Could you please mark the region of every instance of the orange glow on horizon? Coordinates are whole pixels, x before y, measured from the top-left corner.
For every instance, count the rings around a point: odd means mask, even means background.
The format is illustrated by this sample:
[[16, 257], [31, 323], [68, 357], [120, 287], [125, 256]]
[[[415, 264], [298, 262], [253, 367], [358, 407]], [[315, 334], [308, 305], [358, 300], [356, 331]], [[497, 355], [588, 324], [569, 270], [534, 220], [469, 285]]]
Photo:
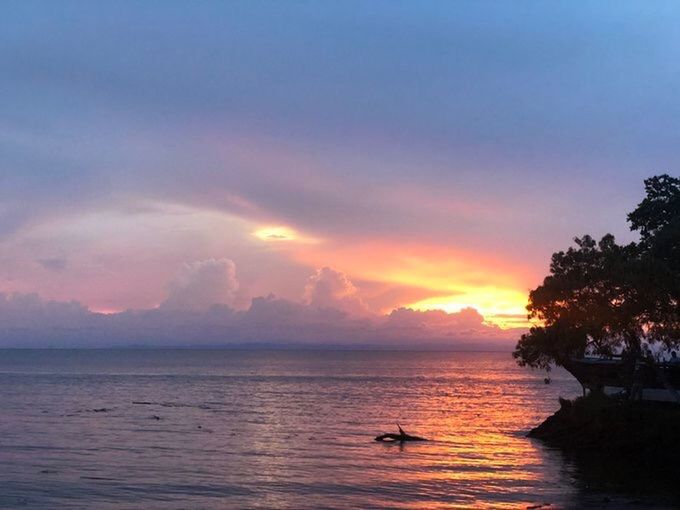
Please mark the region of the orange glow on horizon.
[[[528, 327], [529, 323], [526, 317], [527, 292], [531, 279], [526, 268], [515, 266], [500, 258], [438, 246], [382, 242], [348, 243], [341, 246], [327, 244], [293, 251], [293, 257], [301, 263], [318, 267], [327, 265], [347, 273], [354, 279], [394, 284], [420, 290], [420, 297], [395, 305], [421, 310], [441, 309], [449, 313], [457, 312], [466, 307], [472, 307], [482, 314], [487, 322], [505, 329], [513, 327]], [[422, 298], [424, 289], [430, 292], [431, 297]]]
[[94, 313], [105, 315], [112, 315], [117, 314], [122, 312], [123, 310], [120, 309], [108, 308], [90, 307], [89, 310]]
[[458, 295], [430, 298], [408, 305], [408, 307], [417, 310], [442, 310], [448, 313], [456, 313], [467, 307], [473, 307], [484, 316], [486, 322], [496, 325], [504, 329], [516, 327], [528, 327], [530, 323], [527, 318], [525, 307], [526, 303], [526, 295], [513, 290], [490, 287], [486, 288], [472, 288]]

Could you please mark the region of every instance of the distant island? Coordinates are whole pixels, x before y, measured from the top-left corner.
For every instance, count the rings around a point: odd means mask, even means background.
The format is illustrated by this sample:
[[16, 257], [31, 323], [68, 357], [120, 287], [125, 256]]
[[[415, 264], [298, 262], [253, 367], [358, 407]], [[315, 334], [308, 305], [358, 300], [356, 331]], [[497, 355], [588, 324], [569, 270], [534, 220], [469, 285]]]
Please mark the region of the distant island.
[[[608, 234], [597, 241], [588, 235], [574, 239], [577, 246], [552, 254], [549, 276], [529, 294], [528, 317], [536, 323], [518, 342], [513, 354], [519, 365], [548, 370], [555, 366], [564, 367], [578, 378], [584, 388], [584, 396], [572, 401], [560, 399], [561, 409], [531, 432], [530, 436], [573, 450], [594, 450], [616, 455], [627, 455], [643, 463], [657, 464], [678, 458], [680, 447], [675, 439], [680, 425], [680, 404], [676, 402], [649, 402], [644, 391], [649, 388], [667, 389], [671, 400], [678, 400], [678, 377], [680, 366], [676, 351], [680, 345], [680, 179], [664, 174], [644, 180], [646, 197], [628, 216], [631, 230], [639, 232], [640, 241], [622, 245], [617, 243], [613, 235]], [[604, 391], [609, 387], [618, 387], [615, 393]]]

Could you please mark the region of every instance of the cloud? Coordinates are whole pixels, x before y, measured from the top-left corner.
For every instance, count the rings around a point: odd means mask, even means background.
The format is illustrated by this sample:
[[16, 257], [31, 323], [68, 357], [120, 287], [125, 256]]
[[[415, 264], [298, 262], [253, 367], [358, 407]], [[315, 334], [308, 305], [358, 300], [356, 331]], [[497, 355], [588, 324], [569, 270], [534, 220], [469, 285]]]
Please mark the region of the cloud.
[[211, 259], [184, 264], [176, 278], [168, 285], [168, 295], [165, 301], [161, 304], [161, 308], [169, 310], [205, 310], [216, 304], [231, 305], [239, 288], [239, 283], [236, 277], [236, 268], [234, 262], [229, 259], [223, 258], [221, 259]]
[[305, 287], [304, 296], [305, 302], [312, 307], [321, 308], [337, 309], [350, 313], [360, 314], [368, 312], [366, 306], [358, 295], [358, 290], [355, 286], [345, 274], [327, 267], [320, 268], [309, 278]]
[[36, 294], [0, 294], [0, 347], [71, 347], [212, 345], [216, 346], [243, 345], [352, 346], [478, 349], [482, 348], [509, 349], [523, 329], [505, 330], [486, 323], [483, 316], [474, 308], [467, 308], [455, 313], [440, 311], [419, 311], [401, 307], [385, 315], [370, 312], [358, 295], [358, 289], [347, 275], [329, 267], [320, 268], [307, 278], [303, 298], [300, 302], [271, 295], [252, 298], [249, 307], [242, 310], [234, 308], [240, 288], [234, 262], [226, 258], [213, 258], [184, 264], [175, 278], [169, 283], [167, 299], [156, 309], [142, 309], [106, 314], [92, 312], [79, 302], [61, 302], [42, 299]]
[[[672, 160], [677, 147], [672, 136], [658, 136], [633, 114], [645, 110], [650, 125], [678, 126], [668, 107], [674, 100], [679, 77], [667, 63], [674, 57], [675, 25], [662, 9], [621, 9], [605, 13], [618, 21], [583, 34], [583, 28], [597, 22], [602, 13], [544, 5], [535, 14], [501, 7], [490, 13], [474, 3], [430, 9], [407, 8], [400, 16], [361, 14], [340, 2], [332, 7], [306, 3], [280, 10], [243, 5], [236, 17], [226, 15], [231, 8], [222, 3], [193, 5], [191, 27], [171, 8], [150, 12], [142, 5], [121, 11], [102, 5], [86, 11], [44, 7], [38, 17], [29, 6], [6, 14], [8, 40], [0, 49], [5, 68], [3, 90], [7, 111], [0, 124], [2, 197], [0, 232], [10, 232], [67, 212], [78, 212], [132, 195], [233, 212], [243, 216], [261, 214], [308, 230], [369, 236], [399, 234], [405, 239], [425, 235], [471, 246], [484, 242], [516, 251], [517, 223], [539, 243], [572, 233], [569, 223], [604, 215], [591, 165], [619, 176], [609, 186], [619, 195], [631, 196], [628, 186], [659, 161]], [[592, 200], [575, 209], [571, 200], [586, 193]], [[619, 210], [608, 204], [606, 220], [619, 218]], [[574, 166], [573, 157], [581, 170], [577, 176], [563, 170]], [[559, 225], [549, 219], [562, 212], [567, 214]], [[119, 37], [120, 26], [128, 27], [130, 37]], [[635, 159], [622, 148], [637, 146]], [[454, 213], [449, 209], [460, 202], [467, 205]], [[558, 20], [548, 31], [544, 19]], [[166, 28], [161, 34], [151, 28], [159, 24]], [[600, 77], [582, 84], [582, 76]], [[643, 93], [655, 82], [655, 93]], [[323, 38], [314, 27], [325, 26]], [[546, 214], [534, 214], [540, 204]], [[611, 76], [617, 76], [613, 94]]]
[[67, 346], [80, 341], [84, 344], [88, 342], [95, 346], [99, 340], [97, 336], [97, 329], [93, 327], [97, 317], [78, 302], [60, 302], [43, 300], [36, 294], [0, 293], [0, 346], [25, 347], [44, 347], [53, 344], [56, 338], [59, 345]]
[[56, 272], [60, 272], [66, 269], [67, 265], [67, 259], [63, 258], [42, 258], [37, 260], [38, 264], [39, 264], [45, 269], [49, 271]]
[[[641, 178], [660, 162], [677, 159], [677, 117], [671, 114], [680, 75], [664, 62], [673, 61], [674, 18], [656, 9], [643, 13], [624, 8], [613, 13], [618, 22], [581, 33], [599, 18], [598, 13], [545, 5], [536, 16], [510, 8], [488, 13], [475, 4], [428, 9], [408, 8], [396, 17], [358, 13], [340, 1], [332, 7], [309, 3], [274, 10], [251, 3], [238, 8], [240, 16], [229, 16], [226, 2], [193, 6], [191, 25], [173, 8], [150, 11], [144, 6], [120, 10], [100, 4], [88, 10], [43, 6], [38, 17], [30, 6], [4, 14], [6, 41], [0, 47], [3, 70], [3, 115], [0, 121], [0, 280], [14, 280], [12, 290], [35, 291], [53, 298], [75, 297], [101, 310], [148, 307], [160, 302], [168, 270], [182, 261], [203, 260], [215, 253], [229, 253], [239, 264], [240, 283], [258, 295], [271, 291], [297, 299], [300, 289], [287, 281], [291, 273], [328, 264], [362, 278], [407, 287], [424, 286], [427, 276], [440, 283], [482, 273], [481, 287], [496, 283], [507, 275], [520, 276], [512, 287], [522, 292], [540, 280], [543, 265], [553, 248], [584, 228], [625, 230], [625, 204], [635, 204]], [[148, 221], [129, 211], [151, 201], [200, 211], [196, 223], [180, 226], [172, 211], [160, 211], [152, 234], [142, 241], [127, 228], [112, 227], [109, 210], [142, 228]], [[281, 224], [327, 242], [313, 248], [279, 232], [264, 233], [266, 248], [252, 242], [250, 232], [260, 226]], [[376, 310], [416, 302], [445, 291], [430, 285], [427, 295], [370, 298], [359, 285], [362, 299]], [[407, 266], [401, 258], [408, 244], [441, 247], [445, 255]], [[219, 212], [252, 224], [253, 229], [208, 224], [207, 212]], [[69, 260], [67, 269], [32, 262], [54, 256], [56, 246]], [[458, 252], [472, 253], [468, 269], [452, 271], [444, 263], [459, 258]], [[368, 264], [361, 243], [390, 245], [382, 251], [369, 246], [378, 262]], [[96, 215], [95, 229], [78, 229], [81, 218]], [[216, 242], [238, 245], [243, 253], [213, 249]], [[605, 201], [596, 180], [611, 177]], [[228, 235], [207, 236], [199, 224]], [[245, 264], [262, 268], [256, 280]], [[68, 236], [59, 229], [66, 222], [75, 228]], [[645, 111], [648, 123], [640, 123], [634, 112]], [[649, 32], [640, 45], [630, 43], [644, 31]], [[647, 125], [666, 126], [663, 137]], [[500, 260], [482, 260], [482, 254], [496, 254]], [[548, 31], [544, 19], [560, 20]], [[253, 262], [265, 255], [276, 263]], [[332, 304], [345, 309], [351, 300]], [[122, 25], [130, 37], [118, 37]], [[582, 84], [582, 76], [600, 77]], [[625, 148], [637, 147], [634, 159]]]
[[155, 309], [133, 310], [110, 314], [93, 313], [80, 304], [73, 302], [65, 303], [41, 300], [37, 295], [0, 294], [0, 347], [79, 347], [136, 346], [235, 346], [285, 345], [290, 346], [354, 346], [386, 348], [400, 347], [478, 350], [493, 349], [509, 350], [524, 329], [504, 330], [487, 324], [476, 310], [469, 308], [456, 313], [399, 309], [386, 316], [366, 313], [356, 314], [331, 306], [321, 306], [269, 296], [254, 298], [248, 310], [238, 311], [224, 304], [198, 307], [184, 305], [180, 308], [160, 307]]
[[392, 311], [388, 316], [384, 328], [403, 338], [407, 338], [412, 335], [443, 339], [450, 338], [460, 339], [485, 337], [490, 338], [504, 335], [504, 331], [493, 325], [486, 324], [483, 317], [476, 309], [470, 307], [462, 309], [458, 312], [450, 313], [440, 310], [419, 311], [407, 308], [402, 308]]
[[73, 301], [69, 302], [60, 302], [43, 300], [36, 294], [0, 293], [0, 321], [5, 327], [10, 326], [16, 328], [30, 328], [43, 321], [49, 322], [54, 326], [64, 327], [69, 326], [77, 327], [82, 324], [81, 320], [88, 317], [91, 313], [81, 304]]

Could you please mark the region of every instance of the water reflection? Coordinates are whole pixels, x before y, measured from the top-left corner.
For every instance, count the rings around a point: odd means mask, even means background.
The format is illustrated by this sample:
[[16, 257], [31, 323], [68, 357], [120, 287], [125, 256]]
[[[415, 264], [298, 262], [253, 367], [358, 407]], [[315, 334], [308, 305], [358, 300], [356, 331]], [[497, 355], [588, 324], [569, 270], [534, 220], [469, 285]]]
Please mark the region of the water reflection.
[[[543, 384], [543, 375], [518, 368], [507, 354], [319, 352], [154, 351], [101, 351], [72, 353], [14, 352], [0, 357], [0, 394], [5, 408], [0, 426], [0, 507], [13, 508], [22, 503], [31, 508], [109, 508], [120, 507], [169, 508], [368, 508], [522, 508], [550, 503], [552, 509], [603, 505], [604, 497], [620, 505], [635, 505], [638, 496], [622, 493], [618, 487], [593, 483], [605, 477], [578, 462], [525, 437], [525, 433], [557, 408], [557, 397], [578, 395], [579, 385], [565, 373], [555, 372], [551, 386]], [[425, 443], [381, 444], [372, 440], [377, 433], [395, 431], [397, 421], [408, 432], [433, 439]]]
[[677, 484], [677, 475], [673, 466], [654, 466], [644, 465], [643, 459], [629, 458], [613, 458], [588, 452], [574, 453], [554, 451], [560, 457], [564, 467], [565, 479], [570, 480], [573, 488], [571, 501], [574, 507], [595, 506], [599, 505], [611, 508], [680, 508], [680, 488]]

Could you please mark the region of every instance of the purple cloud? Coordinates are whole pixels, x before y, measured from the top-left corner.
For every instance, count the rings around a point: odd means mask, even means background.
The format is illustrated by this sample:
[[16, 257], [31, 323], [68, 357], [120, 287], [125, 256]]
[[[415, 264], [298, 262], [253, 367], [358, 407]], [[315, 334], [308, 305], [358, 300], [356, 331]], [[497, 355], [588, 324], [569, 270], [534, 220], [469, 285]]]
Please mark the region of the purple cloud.
[[231, 305], [239, 287], [239, 283], [236, 277], [236, 268], [234, 262], [229, 259], [224, 258], [220, 259], [211, 259], [184, 264], [176, 278], [171, 281], [168, 287], [168, 298], [161, 304], [161, 308], [169, 310], [205, 310], [216, 304]]
[[186, 264], [170, 287], [168, 299], [158, 308], [107, 314], [93, 313], [79, 303], [46, 301], [33, 294], [0, 294], [0, 347], [36, 347], [201, 345], [224, 346], [236, 345], [371, 346], [377, 347], [412, 346], [444, 348], [494, 348], [509, 349], [521, 330], [504, 330], [485, 323], [483, 318], [476, 310], [468, 308], [456, 313], [399, 309], [386, 316], [368, 313], [355, 295], [356, 289], [346, 276], [329, 268], [320, 269], [308, 279], [304, 301], [299, 302], [270, 296], [254, 298], [248, 310], [236, 311], [227, 304], [238, 287], [234, 263], [227, 259], [212, 260]]
[[306, 303], [312, 307], [342, 310], [349, 313], [359, 314], [363, 314], [367, 313], [367, 308], [365, 304], [358, 295], [358, 289], [345, 274], [327, 267], [320, 268], [309, 278], [305, 287], [304, 298]]
[[49, 271], [56, 272], [60, 272], [66, 269], [67, 265], [67, 259], [63, 258], [53, 257], [55, 258], [42, 258], [37, 260], [38, 264], [39, 264], [45, 269]]

